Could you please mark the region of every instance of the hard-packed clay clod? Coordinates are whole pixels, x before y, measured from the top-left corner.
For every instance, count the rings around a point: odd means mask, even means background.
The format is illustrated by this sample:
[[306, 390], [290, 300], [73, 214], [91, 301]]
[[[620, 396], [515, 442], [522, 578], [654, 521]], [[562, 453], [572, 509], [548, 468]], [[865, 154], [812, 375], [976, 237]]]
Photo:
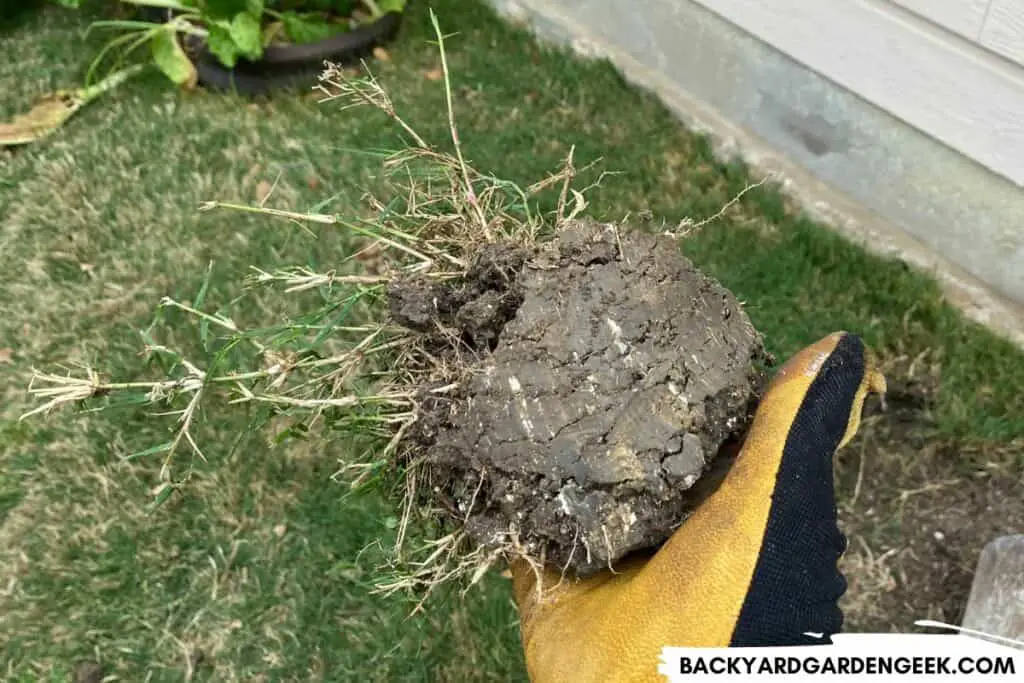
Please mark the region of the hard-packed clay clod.
[[[513, 315], [500, 315], [500, 334], [485, 336], [493, 347], [466, 371], [460, 396], [423, 421], [431, 426], [427, 458], [432, 486], [454, 501], [472, 539], [485, 546], [506, 543], [511, 528], [527, 551], [556, 567], [566, 567], [584, 575], [611, 565], [631, 551], [658, 546], [679, 526], [693, 503], [688, 492], [725, 441], [747, 428], [762, 378], [759, 366], [766, 359], [761, 339], [733, 295], [682, 257], [675, 240], [590, 222], [575, 222], [504, 272], [504, 288], [462, 284], [462, 296], [440, 297], [448, 308], [481, 306], [509, 313], [509, 301], [516, 305]], [[457, 321], [460, 313], [450, 309], [444, 316]]]

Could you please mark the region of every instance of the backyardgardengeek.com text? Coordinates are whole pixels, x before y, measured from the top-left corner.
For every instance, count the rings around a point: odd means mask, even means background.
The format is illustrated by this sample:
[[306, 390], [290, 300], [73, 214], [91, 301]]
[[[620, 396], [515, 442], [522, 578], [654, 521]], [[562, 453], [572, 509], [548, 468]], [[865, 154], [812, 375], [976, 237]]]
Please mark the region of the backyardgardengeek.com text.
[[993, 675], [1017, 676], [1014, 657], [885, 656], [843, 656], [829, 657], [786, 657], [782, 656], [764, 657], [744, 656], [680, 657], [677, 672], [683, 675], [782, 675], [788, 676], [813, 674], [836, 675]]

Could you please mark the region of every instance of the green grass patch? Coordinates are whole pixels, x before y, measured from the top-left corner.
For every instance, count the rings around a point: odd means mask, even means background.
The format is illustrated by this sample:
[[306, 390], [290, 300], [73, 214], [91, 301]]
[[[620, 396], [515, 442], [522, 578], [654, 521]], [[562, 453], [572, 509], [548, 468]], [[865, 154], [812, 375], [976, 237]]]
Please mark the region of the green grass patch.
[[[197, 474], [184, 493], [155, 511], [148, 509], [160, 458], [119, 459], [167, 441], [170, 423], [140, 406], [81, 416], [68, 412], [19, 424], [29, 368], [81, 361], [109, 370], [125, 381], [160, 376], [141, 356], [138, 331], [147, 327], [162, 296], [193, 302], [202, 289], [206, 311], [223, 307], [245, 326], [270, 327], [304, 312], [314, 296], [286, 299], [256, 290], [236, 305], [248, 269], [300, 264], [323, 270], [352, 252], [351, 238], [331, 225], [309, 229], [244, 213], [196, 211], [206, 199], [250, 204], [276, 182], [269, 207], [359, 214], [363, 189], [379, 183], [380, 157], [354, 150], [395, 149], [403, 143], [388, 120], [370, 109], [339, 110], [300, 93], [255, 100], [205, 92], [176, 93], [155, 73], [86, 108], [60, 134], [40, 145], [0, 153], [0, 348], [12, 351], [0, 370], [0, 655], [15, 680], [60, 680], [83, 658], [98, 657], [123, 680], [181, 681], [191, 671], [194, 680], [523, 680], [521, 654], [507, 582], [495, 575], [467, 595], [440, 594], [425, 615], [406, 619], [412, 602], [370, 594], [383, 551], [394, 538], [394, 510], [376, 496], [354, 496], [331, 478], [351, 444], [294, 442], [275, 449], [266, 430], [249, 431], [249, 415], [212, 407], [202, 415], [199, 435], [211, 462], [193, 461]], [[501, 23], [481, 3], [434, 2], [444, 29], [458, 32], [447, 41], [463, 149], [477, 169], [526, 185], [556, 169], [573, 144], [579, 166], [603, 158], [600, 169], [618, 172], [591, 193], [590, 215], [606, 220], [652, 215], [651, 230], [712, 216], [752, 181], [741, 164], [716, 161], [706, 140], [683, 129], [655, 99], [634, 90], [608, 65], [577, 60]], [[942, 301], [937, 285], [904, 267], [869, 256], [798, 214], [772, 187], [756, 188], [682, 245], [688, 255], [738, 293], [774, 353], [783, 356], [837, 328], [856, 331], [887, 356], [930, 354], [943, 373], [934, 415], [944, 434], [974, 441], [1024, 438], [1024, 363], [1017, 348], [965, 320]], [[10, 116], [44, 91], [78, 84], [97, 44], [81, 37], [91, 16], [50, 9], [20, 22], [5, 39], [5, 50], [19, 58], [0, 63], [0, 115]], [[431, 141], [447, 139], [444, 92], [429, 75], [440, 66], [425, 5], [416, 3], [388, 62], [375, 65], [379, 78], [412, 125]], [[166, 345], [200, 353], [202, 339], [186, 316], [170, 312], [157, 332]]]

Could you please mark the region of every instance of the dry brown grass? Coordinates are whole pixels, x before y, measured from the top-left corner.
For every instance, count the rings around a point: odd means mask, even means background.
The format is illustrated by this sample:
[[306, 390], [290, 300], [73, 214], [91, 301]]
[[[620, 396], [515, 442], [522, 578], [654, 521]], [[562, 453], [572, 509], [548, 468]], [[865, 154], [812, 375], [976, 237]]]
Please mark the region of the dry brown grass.
[[[436, 330], [450, 348], [427, 348], [418, 333], [391, 326], [379, 305], [361, 324], [335, 324], [300, 353], [276, 343], [281, 329], [268, 336], [242, 328], [229, 314], [204, 310], [205, 286], [191, 303], [164, 296], [159, 309], [182, 313], [249, 356], [249, 367], [229, 370], [201, 365], [183, 353], [144, 334], [146, 357], [164, 359], [171, 367], [171, 375], [163, 380], [117, 381], [88, 364], [58, 372], [35, 371], [28, 390], [39, 404], [21, 416], [22, 421], [66, 407], [122, 396], [149, 406], [157, 416], [174, 419], [173, 438], [126, 458], [160, 456], [163, 462], [156, 485], [149, 491], [156, 504], [162, 503], [189, 486], [194, 460], [208, 461], [196, 432], [201, 411], [209, 401], [220, 400], [234, 406], [256, 404], [287, 412], [292, 422], [317, 435], [324, 427], [379, 439], [379, 445], [366, 451], [367, 459], [346, 459], [340, 471], [354, 489], [382, 476], [390, 487], [399, 481], [399, 519], [392, 559], [374, 590], [386, 595], [411, 591], [422, 595], [416, 609], [440, 586], [464, 579], [468, 591], [499, 561], [522, 556], [539, 569], [541, 561], [526, 554], [513, 527], [497, 548], [475, 548], [456, 524], [409, 547], [409, 525], [431, 524], [447, 516], [419, 490], [421, 452], [404, 437], [419, 418], [422, 399], [455, 391], [475, 352], [448, 330]], [[484, 245], [496, 243], [529, 247], [587, 209], [586, 190], [572, 187], [578, 173], [571, 149], [559, 171], [525, 188], [475, 170], [464, 158], [453, 107], [451, 81], [441, 28], [432, 14], [441, 62], [451, 153], [426, 141], [404, 118], [373, 74], [358, 78], [342, 67], [328, 65], [319, 80], [320, 104], [342, 109], [366, 105], [380, 110], [412, 140], [410, 146], [384, 159], [385, 190], [363, 197], [371, 216], [346, 218], [333, 213], [311, 213], [268, 207], [278, 183], [266, 184], [256, 205], [217, 201], [203, 202], [202, 210], [231, 210], [308, 225], [337, 226], [370, 243], [324, 273], [304, 267], [254, 270], [251, 285], [283, 289], [285, 295], [313, 290], [330, 291], [334, 301], [364, 302], [385, 291], [390, 283], [412, 276], [443, 282], [465, 277], [474, 253]], [[536, 209], [536, 196], [548, 191], [556, 192], [555, 210], [548, 216]], [[374, 251], [373, 272], [350, 272], [368, 250]], [[282, 323], [292, 339], [308, 335], [302, 325]], [[306, 315], [322, 323], [334, 307], [334, 303]], [[686, 230], [697, 229], [719, 217], [713, 216], [700, 223], [687, 223]]]

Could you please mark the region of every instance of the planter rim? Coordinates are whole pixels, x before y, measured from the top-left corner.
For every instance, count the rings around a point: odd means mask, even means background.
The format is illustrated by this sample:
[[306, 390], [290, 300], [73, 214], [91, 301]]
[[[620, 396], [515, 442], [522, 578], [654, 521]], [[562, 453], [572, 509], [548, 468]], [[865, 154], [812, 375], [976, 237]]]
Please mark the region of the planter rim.
[[[389, 12], [371, 22], [365, 23], [352, 30], [316, 42], [297, 45], [272, 45], [264, 48], [262, 57], [254, 62], [240, 58], [235, 68], [241, 66], [243, 70], [249, 70], [249, 66], [259, 66], [263, 70], [287, 69], [306, 66], [313, 62], [320, 64], [325, 60], [344, 58], [349, 53], [362, 53], [390, 39], [399, 27], [403, 13]], [[203, 44], [203, 55], [217, 62], [219, 66], [227, 70]]]
[[[399, 28], [404, 12], [386, 12], [373, 21], [366, 22], [349, 31], [315, 42], [296, 45], [271, 45], [264, 48], [260, 60], [252, 61], [240, 57], [233, 69], [223, 66], [201, 38], [190, 36], [187, 43], [200, 57], [215, 62], [219, 68], [229, 71], [234, 69], [254, 72], [305, 67], [314, 61], [319, 65], [325, 60], [343, 60], [347, 53], [362, 53], [392, 38]], [[175, 14], [174, 10], [141, 6], [142, 14], [154, 21], [166, 21]]]
[[[274, 45], [265, 47], [262, 57], [254, 62], [240, 57], [233, 68], [225, 67], [209, 49], [203, 39], [192, 36], [187, 37], [185, 41], [188, 51], [193, 54], [200, 82], [205, 85], [252, 95], [266, 92], [283, 85], [294, 84], [299, 77], [322, 71], [325, 62], [351, 63], [370, 52], [376, 47], [392, 39], [400, 27], [404, 12], [387, 12], [373, 21], [361, 24], [354, 29], [316, 42], [298, 45]], [[154, 21], [166, 21], [174, 14], [173, 10], [164, 10], [144, 7], [145, 13]]]

